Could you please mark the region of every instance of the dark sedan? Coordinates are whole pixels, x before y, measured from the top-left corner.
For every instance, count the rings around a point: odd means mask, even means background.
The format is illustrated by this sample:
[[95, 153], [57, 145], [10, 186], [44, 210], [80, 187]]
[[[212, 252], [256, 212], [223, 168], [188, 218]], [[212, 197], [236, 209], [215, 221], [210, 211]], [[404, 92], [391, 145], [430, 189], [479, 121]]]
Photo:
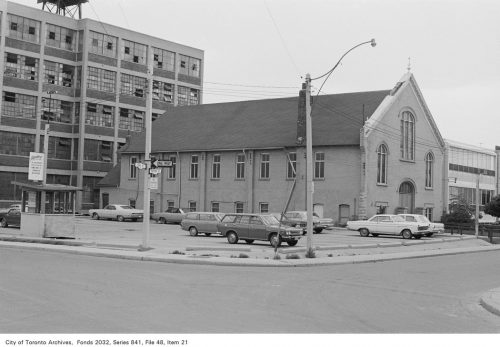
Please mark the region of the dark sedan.
[[21, 220], [21, 213], [19, 209], [15, 208], [12, 208], [6, 211], [0, 212], [0, 227], [5, 228], [9, 226], [20, 226]]

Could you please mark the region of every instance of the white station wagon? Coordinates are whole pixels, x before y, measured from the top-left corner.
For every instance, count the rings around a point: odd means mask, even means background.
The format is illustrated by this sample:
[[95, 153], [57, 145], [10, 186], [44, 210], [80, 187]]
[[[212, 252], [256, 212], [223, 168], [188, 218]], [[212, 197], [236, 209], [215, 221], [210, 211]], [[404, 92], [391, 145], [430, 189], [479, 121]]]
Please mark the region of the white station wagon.
[[373, 215], [369, 220], [349, 221], [347, 223], [347, 229], [352, 230], [359, 231], [360, 235], [364, 237], [371, 235], [375, 237], [383, 234], [386, 235], [399, 235], [406, 239], [414, 238], [419, 239], [428, 232], [429, 226], [427, 223], [411, 222], [406, 221], [402, 216], [396, 215], [382, 214], [384, 215]]

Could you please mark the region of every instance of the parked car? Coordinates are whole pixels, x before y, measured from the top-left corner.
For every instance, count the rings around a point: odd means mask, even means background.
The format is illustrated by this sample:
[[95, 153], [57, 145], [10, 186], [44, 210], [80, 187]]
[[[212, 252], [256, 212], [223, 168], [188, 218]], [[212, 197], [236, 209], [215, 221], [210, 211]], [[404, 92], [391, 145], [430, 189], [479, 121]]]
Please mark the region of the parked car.
[[158, 212], [154, 213], [151, 215], [151, 219], [155, 220], [158, 223], [164, 224], [169, 223], [175, 223], [179, 224], [185, 216], [188, 211], [184, 209], [172, 207], [168, 207], [166, 211], [162, 212]]
[[20, 226], [21, 222], [21, 213], [19, 208], [11, 208], [7, 210], [0, 212], [0, 227], [5, 228], [9, 226]]
[[209, 236], [214, 233], [218, 233], [217, 225], [221, 221], [224, 216], [224, 213], [212, 212], [190, 212], [185, 215], [180, 224], [182, 229], [188, 231], [191, 236], [197, 236], [201, 232], [205, 233], [206, 236]]
[[429, 226], [427, 223], [413, 222], [409, 222], [399, 215], [394, 215], [385, 214], [381, 215], [373, 215], [369, 220], [347, 221], [347, 229], [352, 230], [359, 231], [360, 235], [364, 237], [371, 235], [376, 237], [381, 234], [390, 235], [400, 235], [405, 239], [409, 239], [413, 237], [420, 239], [424, 235], [429, 232]]
[[20, 210], [21, 208], [21, 204], [10, 204], [12, 205], [8, 205], [10, 206], [6, 208], [2, 208], [1, 207], [0, 212], [4, 213], [3, 212], [7, 213], [5, 212], [7, 212], [11, 209], [16, 209]]
[[218, 225], [218, 230], [220, 234], [226, 237], [229, 243], [233, 244], [237, 243], [240, 239], [245, 240], [246, 243], [251, 244], [256, 240], [267, 241], [274, 247], [279, 247], [284, 240], [290, 246], [295, 246], [302, 235], [302, 229], [283, 225], [279, 226], [279, 222], [272, 214], [248, 214], [230, 213], [225, 215], [221, 222]]
[[134, 221], [136, 221], [143, 218], [143, 210], [136, 209], [130, 206], [126, 205], [115, 204], [111, 204], [101, 209], [90, 209], [89, 213], [92, 218], [96, 220], [103, 219], [115, 219], [118, 221], [122, 222], [128, 219]]
[[[286, 223], [290, 225], [303, 228], [307, 227], [307, 211], [289, 211], [284, 214], [284, 216], [286, 219]], [[332, 218], [321, 218], [313, 211], [313, 233], [320, 233], [326, 229], [330, 229], [334, 226]]]
[[411, 222], [425, 223], [429, 225], [429, 229], [427, 233], [424, 235], [427, 237], [432, 237], [433, 234], [439, 234], [444, 232], [445, 230], [444, 225], [443, 223], [439, 223], [431, 222], [426, 216], [418, 214], [398, 214], [403, 217], [406, 221]]

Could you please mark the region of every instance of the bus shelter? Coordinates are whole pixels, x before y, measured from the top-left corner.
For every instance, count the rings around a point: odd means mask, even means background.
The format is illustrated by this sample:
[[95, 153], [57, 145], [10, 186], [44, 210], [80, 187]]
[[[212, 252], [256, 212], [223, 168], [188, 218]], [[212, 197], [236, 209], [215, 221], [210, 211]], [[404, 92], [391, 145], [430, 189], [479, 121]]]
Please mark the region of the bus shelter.
[[20, 233], [24, 236], [28, 236], [50, 238], [74, 238], [75, 232], [75, 214], [76, 192], [83, 189], [77, 187], [58, 184], [26, 183], [19, 182], [11, 182], [21, 188], [22, 194]]

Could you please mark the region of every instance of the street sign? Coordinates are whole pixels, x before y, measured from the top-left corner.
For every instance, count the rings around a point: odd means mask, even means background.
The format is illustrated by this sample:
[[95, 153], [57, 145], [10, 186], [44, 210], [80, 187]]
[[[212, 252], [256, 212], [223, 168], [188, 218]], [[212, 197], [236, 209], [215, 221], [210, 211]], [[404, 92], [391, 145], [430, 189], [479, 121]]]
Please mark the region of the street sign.
[[172, 165], [172, 161], [170, 160], [156, 160], [153, 164], [158, 167], [171, 167]]
[[44, 153], [30, 152], [28, 178], [29, 180], [42, 181], [44, 180]]
[[144, 169], [146, 168], [146, 164], [138, 162], [139, 163], [136, 163], [134, 164], [136, 168], [140, 169]]
[[158, 177], [150, 177], [149, 182], [149, 188], [152, 189], [158, 189]]
[[151, 168], [150, 170], [149, 168], [149, 173], [152, 175], [157, 175], [161, 173], [161, 169], [157, 168]]

